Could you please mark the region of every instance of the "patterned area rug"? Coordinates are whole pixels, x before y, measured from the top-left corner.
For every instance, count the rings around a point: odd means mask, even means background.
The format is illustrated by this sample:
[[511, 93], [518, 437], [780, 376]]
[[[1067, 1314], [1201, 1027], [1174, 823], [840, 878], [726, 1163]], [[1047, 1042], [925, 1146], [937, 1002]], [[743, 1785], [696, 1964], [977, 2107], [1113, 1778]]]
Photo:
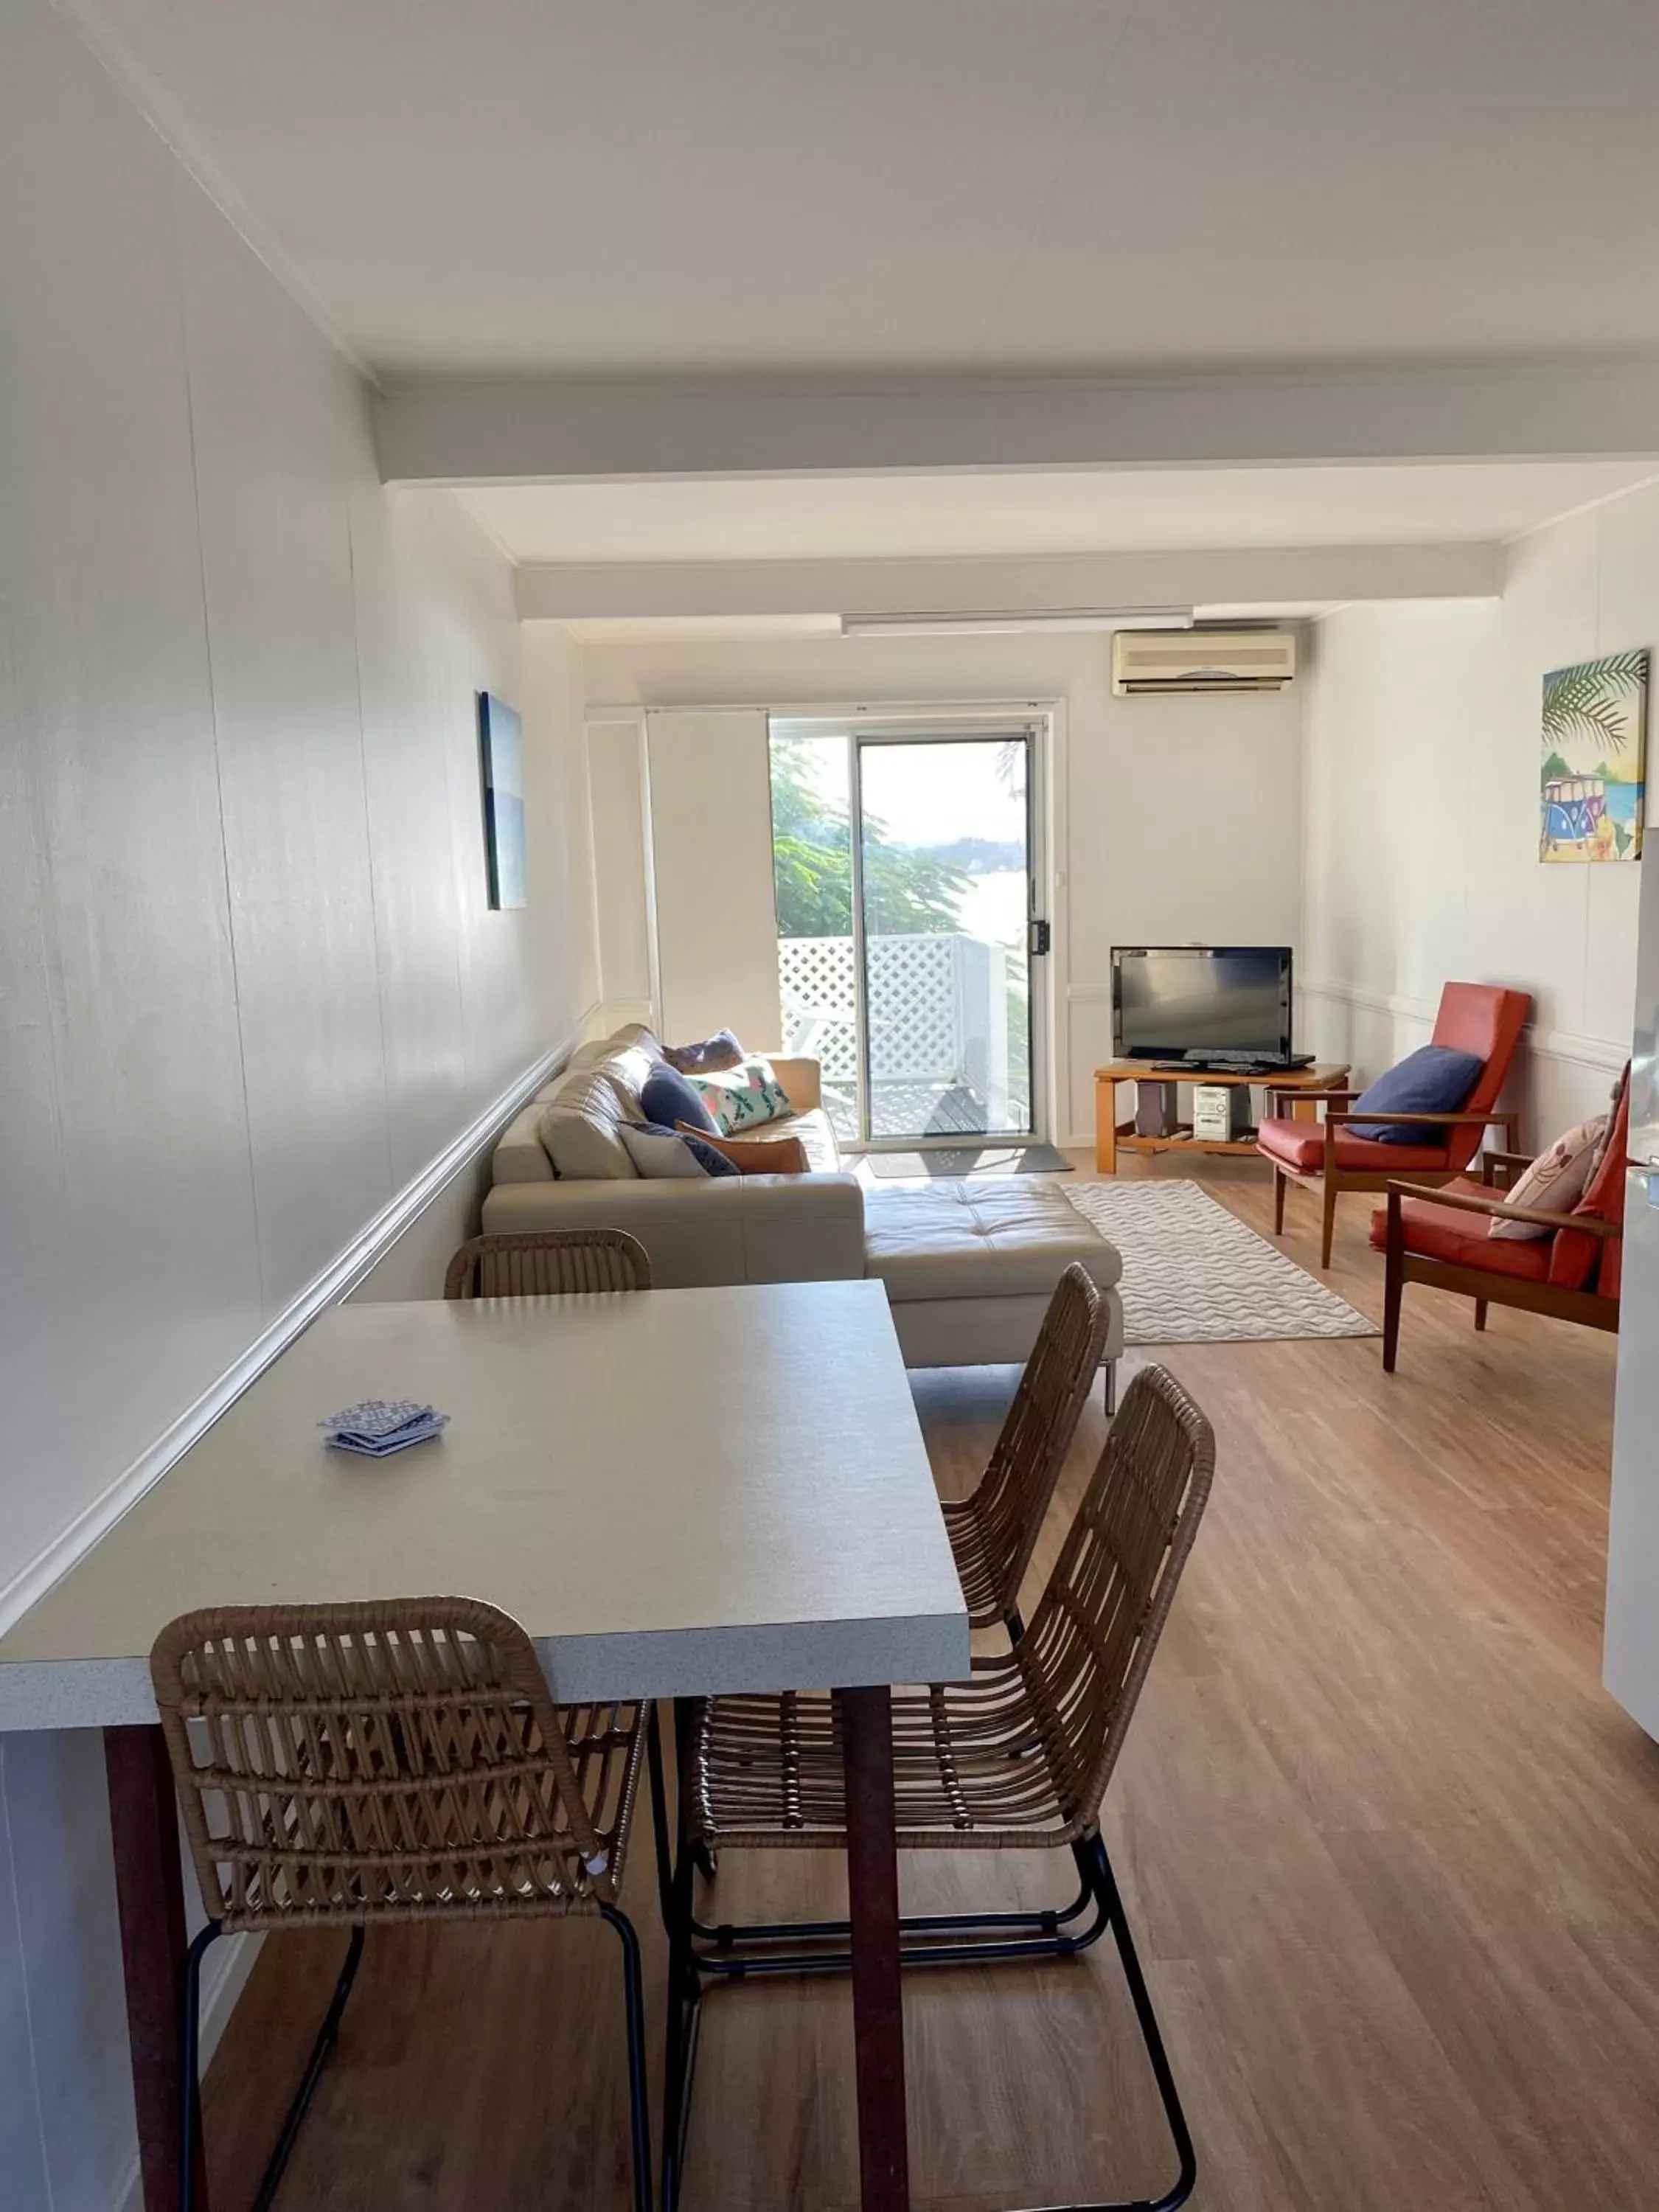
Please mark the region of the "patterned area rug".
[[1369, 1319], [1249, 1228], [1192, 1181], [1093, 1182], [1065, 1188], [1066, 1197], [1120, 1250], [1123, 1264], [1122, 1289], [1127, 1344], [1370, 1337], [1382, 1333]]

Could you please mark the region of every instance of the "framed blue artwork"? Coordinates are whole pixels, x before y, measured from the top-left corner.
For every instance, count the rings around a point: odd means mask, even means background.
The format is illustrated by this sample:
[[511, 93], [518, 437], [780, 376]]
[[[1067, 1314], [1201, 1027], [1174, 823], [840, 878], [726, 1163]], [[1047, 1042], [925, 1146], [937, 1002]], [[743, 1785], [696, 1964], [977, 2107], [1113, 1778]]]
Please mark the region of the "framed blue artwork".
[[495, 910], [521, 908], [527, 904], [522, 726], [519, 713], [492, 693], [478, 693], [478, 704], [489, 906]]

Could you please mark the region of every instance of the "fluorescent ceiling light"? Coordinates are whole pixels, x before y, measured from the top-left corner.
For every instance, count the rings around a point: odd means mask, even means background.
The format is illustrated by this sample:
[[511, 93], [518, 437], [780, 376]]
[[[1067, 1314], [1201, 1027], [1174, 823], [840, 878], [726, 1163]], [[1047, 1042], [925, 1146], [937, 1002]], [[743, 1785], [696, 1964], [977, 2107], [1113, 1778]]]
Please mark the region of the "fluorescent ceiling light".
[[1121, 629], [1187, 629], [1194, 625], [1191, 608], [1148, 607], [1054, 609], [995, 611], [843, 614], [840, 621], [843, 636], [908, 636], [955, 634], [985, 635], [1054, 631], [1103, 631]]

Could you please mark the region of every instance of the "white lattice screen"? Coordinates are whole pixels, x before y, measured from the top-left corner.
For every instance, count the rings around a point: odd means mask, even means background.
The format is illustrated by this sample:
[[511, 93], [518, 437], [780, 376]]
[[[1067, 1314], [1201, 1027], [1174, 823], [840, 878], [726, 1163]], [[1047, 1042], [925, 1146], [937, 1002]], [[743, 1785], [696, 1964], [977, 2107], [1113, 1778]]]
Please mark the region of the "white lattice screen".
[[[983, 1040], [1006, 1023], [1006, 957], [1000, 947], [958, 932], [874, 937], [868, 941], [872, 1075], [876, 1081], [962, 1083], [982, 1076]], [[781, 939], [779, 945], [781, 996], [787, 1045], [820, 1059], [828, 1081], [850, 1084], [856, 1075], [856, 1018], [854, 942], [850, 937]]]

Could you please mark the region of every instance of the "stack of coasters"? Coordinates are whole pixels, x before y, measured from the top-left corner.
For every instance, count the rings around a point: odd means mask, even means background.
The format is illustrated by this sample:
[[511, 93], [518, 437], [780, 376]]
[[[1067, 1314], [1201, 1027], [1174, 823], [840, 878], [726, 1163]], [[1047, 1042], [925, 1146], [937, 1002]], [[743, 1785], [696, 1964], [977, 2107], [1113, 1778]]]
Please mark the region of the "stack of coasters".
[[349, 1407], [319, 1423], [329, 1445], [373, 1457], [386, 1456], [440, 1435], [450, 1418], [431, 1406], [410, 1401], [388, 1401], [374, 1400]]

